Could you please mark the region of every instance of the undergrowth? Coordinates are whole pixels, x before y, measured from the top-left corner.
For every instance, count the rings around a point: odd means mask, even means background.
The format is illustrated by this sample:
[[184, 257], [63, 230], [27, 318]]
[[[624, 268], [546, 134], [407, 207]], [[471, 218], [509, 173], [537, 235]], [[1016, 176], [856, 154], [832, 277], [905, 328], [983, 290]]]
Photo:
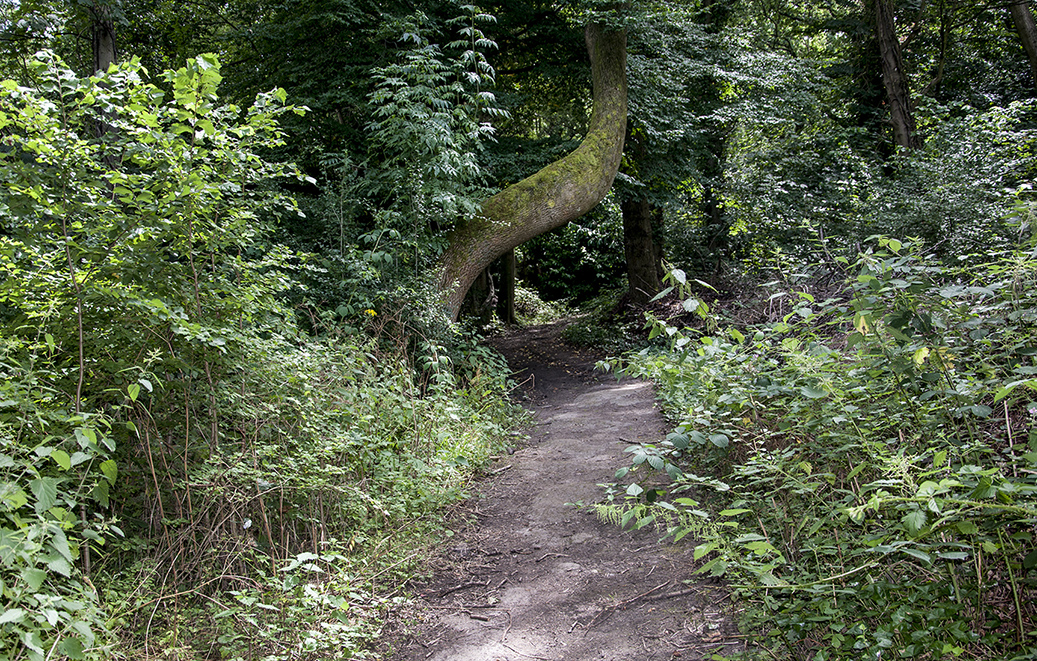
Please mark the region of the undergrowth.
[[[725, 578], [748, 607], [744, 626], [755, 654], [794, 659], [1024, 659], [1037, 653], [1037, 540], [1037, 404], [1034, 399], [1037, 345], [1037, 253], [1031, 245], [1007, 254], [969, 256], [955, 269], [929, 259], [919, 244], [878, 237], [854, 263], [841, 259], [846, 286], [826, 301], [801, 291], [784, 294], [790, 311], [777, 323], [709, 333], [683, 330], [650, 318], [653, 336], [669, 339], [666, 351], [648, 350], [605, 366], [655, 380], [673, 429], [662, 443], [630, 446], [631, 465], [620, 469], [608, 500], [597, 507], [603, 518], [628, 526], [662, 525], [675, 541], [695, 543], [696, 573]], [[667, 486], [659, 489], [649, 477], [659, 471], [668, 474]]]
[[216, 92], [220, 77], [217, 58], [206, 54], [163, 76], [171, 94], [149, 83], [138, 61], [123, 63], [98, 76], [78, 77], [50, 53], [28, 63], [34, 86], [0, 83], [0, 191], [0, 660], [13, 661], [144, 659], [368, 659], [385, 610], [441, 531], [438, 510], [463, 496], [469, 479], [502, 445], [521, 415], [506, 399], [509, 386], [504, 359], [452, 325], [426, 292], [415, 289], [356, 308], [317, 309], [291, 293], [326, 272], [328, 263], [271, 242], [276, 219], [299, 213], [273, 182], [304, 177], [292, 166], [266, 163], [259, 155], [285, 145], [278, 117], [303, 110], [286, 105], [283, 90], [259, 96], [248, 110], [221, 103]]

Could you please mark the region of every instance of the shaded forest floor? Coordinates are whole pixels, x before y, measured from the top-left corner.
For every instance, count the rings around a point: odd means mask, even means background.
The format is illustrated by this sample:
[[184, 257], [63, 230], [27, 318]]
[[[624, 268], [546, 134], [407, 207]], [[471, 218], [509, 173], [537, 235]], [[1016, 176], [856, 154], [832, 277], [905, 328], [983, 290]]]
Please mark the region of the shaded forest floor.
[[600, 521], [592, 511], [572, 504], [600, 502], [616, 468], [629, 462], [622, 451], [632, 443], [657, 441], [667, 433], [664, 420], [655, 406], [651, 384], [630, 379], [619, 381], [592, 371], [596, 356], [572, 348], [559, 339], [565, 322], [516, 330], [489, 341], [506, 356], [520, 385], [518, 394], [536, 418], [526, 443], [494, 464], [449, 525], [455, 534], [432, 562], [425, 579], [413, 587], [417, 599], [392, 615], [386, 637], [386, 654], [395, 661], [518, 661], [526, 659], [561, 660], [656, 661], [666, 659], [705, 659], [716, 653], [729, 654], [742, 647], [723, 586], [695, 575], [690, 539], [675, 548], [660, 540], [660, 530], [625, 531]]

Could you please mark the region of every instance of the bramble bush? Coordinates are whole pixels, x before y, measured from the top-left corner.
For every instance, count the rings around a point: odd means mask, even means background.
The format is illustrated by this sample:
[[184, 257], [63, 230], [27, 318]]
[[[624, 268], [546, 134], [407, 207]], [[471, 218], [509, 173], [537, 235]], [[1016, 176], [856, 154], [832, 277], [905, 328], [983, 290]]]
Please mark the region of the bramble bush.
[[670, 338], [669, 351], [646, 351], [609, 366], [656, 380], [674, 430], [661, 443], [630, 446], [631, 466], [618, 470], [617, 479], [665, 470], [670, 479], [664, 488], [653, 479], [614, 486], [598, 512], [609, 520], [637, 526], [662, 525], [675, 540], [694, 540], [698, 574], [726, 577], [733, 591], [750, 605], [747, 626], [761, 635], [753, 641], [773, 654], [812, 659], [967, 658], [1029, 658], [1034, 650], [1037, 495], [1037, 404], [1030, 401], [1037, 348], [1033, 290], [1037, 266], [1033, 244], [1008, 252], [968, 256], [954, 269], [926, 255], [920, 243], [875, 237], [855, 262], [842, 259], [846, 286], [829, 300], [816, 300], [808, 291], [785, 293], [790, 311], [781, 320], [752, 329], [697, 334], [654, 321], [654, 332]]

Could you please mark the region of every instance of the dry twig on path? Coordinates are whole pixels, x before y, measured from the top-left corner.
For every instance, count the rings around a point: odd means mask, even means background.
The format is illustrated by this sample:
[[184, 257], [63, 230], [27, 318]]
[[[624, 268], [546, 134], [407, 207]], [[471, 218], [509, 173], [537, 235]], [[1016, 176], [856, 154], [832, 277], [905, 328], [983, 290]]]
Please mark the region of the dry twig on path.
[[612, 606], [603, 608], [591, 621], [585, 628], [584, 636], [594, 625], [605, 613], [617, 610], [623, 608], [640, 599], [644, 598], [661, 589], [670, 585], [673, 581], [667, 581], [643, 593]]

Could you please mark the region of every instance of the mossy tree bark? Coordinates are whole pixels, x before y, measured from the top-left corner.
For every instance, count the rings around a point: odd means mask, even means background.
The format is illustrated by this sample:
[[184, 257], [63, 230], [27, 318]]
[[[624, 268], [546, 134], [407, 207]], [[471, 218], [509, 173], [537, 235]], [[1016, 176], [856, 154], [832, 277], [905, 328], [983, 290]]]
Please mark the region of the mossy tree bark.
[[478, 274], [496, 259], [529, 239], [556, 228], [587, 213], [602, 199], [611, 186], [617, 172], [623, 149], [627, 115], [626, 32], [592, 24], [585, 29], [585, 37], [592, 69], [593, 107], [587, 136], [575, 151], [485, 201], [480, 215], [454, 229], [449, 238], [449, 246], [442, 259], [440, 283], [450, 315], [456, 319], [466, 293]]

